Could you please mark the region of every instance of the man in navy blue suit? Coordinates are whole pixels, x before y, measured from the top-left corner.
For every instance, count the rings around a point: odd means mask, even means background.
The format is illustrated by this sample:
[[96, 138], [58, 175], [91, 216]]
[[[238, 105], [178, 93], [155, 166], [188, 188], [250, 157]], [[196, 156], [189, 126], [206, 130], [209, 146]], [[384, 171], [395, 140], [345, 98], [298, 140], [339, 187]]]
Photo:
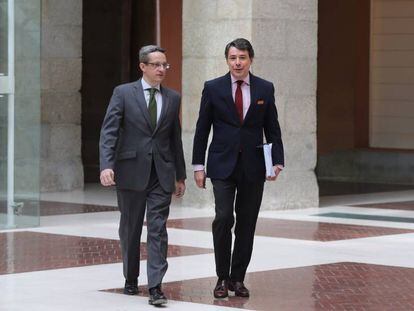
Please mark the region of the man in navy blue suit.
[[[199, 188], [205, 188], [206, 176], [211, 179], [215, 200], [215, 218], [212, 225], [215, 255], [216, 269], [218, 280], [214, 290], [214, 298], [224, 298], [228, 296], [228, 291], [234, 291], [236, 296], [249, 297], [249, 291], [244, 284], [246, 271], [251, 258], [255, 229], [262, 198], [264, 180], [274, 181], [284, 167], [284, 154], [276, 108], [273, 84], [250, 73], [250, 68], [254, 55], [253, 47], [247, 39], [239, 38], [229, 43], [224, 50], [229, 72], [225, 75], [206, 82], [203, 90], [194, 140], [192, 161], [195, 181]], [[263, 148], [263, 133], [268, 143], [272, 143], [272, 156], [274, 176], [266, 176]], [[207, 175], [204, 169], [206, 151], [211, 127], [213, 127], [213, 136], [208, 150]], [[234, 210], [236, 215], [234, 248], [231, 252], [232, 236], [231, 230], [234, 224]]]

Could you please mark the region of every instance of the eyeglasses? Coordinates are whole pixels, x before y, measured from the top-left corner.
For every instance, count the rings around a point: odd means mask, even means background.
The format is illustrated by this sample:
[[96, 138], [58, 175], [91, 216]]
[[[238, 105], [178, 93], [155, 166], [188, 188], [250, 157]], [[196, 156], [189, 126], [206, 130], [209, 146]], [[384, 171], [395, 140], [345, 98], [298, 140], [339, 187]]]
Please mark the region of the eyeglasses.
[[170, 64], [166, 63], [155, 63], [147, 62], [144, 64], [151, 65], [151, 67], [157, 69], [162, 67], [164, 69], [168, 69], [170, 68]]

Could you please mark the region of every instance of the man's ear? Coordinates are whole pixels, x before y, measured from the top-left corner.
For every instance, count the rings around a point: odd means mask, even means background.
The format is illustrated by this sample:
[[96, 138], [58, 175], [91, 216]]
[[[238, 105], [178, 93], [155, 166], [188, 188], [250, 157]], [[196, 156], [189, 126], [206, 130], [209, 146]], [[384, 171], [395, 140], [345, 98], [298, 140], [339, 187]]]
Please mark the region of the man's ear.
[[145, 66], [145, 64], [143, 63], [139, 63], [139, 65], [138, 66], [141, 71], [144, 72]]

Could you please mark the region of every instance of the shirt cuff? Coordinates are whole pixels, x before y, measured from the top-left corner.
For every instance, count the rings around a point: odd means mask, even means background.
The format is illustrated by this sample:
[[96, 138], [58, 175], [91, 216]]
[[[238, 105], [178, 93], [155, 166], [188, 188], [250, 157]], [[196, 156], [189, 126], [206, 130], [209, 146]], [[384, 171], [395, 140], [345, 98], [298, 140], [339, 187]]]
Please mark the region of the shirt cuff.
[[193, 166], [193, 170], [194, 172], [197, 171], [204, 171], [204, 165], [198, 164], [194, 164]]

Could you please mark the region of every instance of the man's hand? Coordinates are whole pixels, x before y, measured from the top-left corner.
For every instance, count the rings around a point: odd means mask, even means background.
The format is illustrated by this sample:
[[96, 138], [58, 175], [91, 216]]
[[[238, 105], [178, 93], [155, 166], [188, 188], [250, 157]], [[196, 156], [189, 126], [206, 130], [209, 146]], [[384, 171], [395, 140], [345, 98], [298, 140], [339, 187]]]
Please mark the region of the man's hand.
[[110, 186], [115, 185], [114, 176], [114, 171], [111, 169], [104, 169], [100, 174], [100, 180], [102, 185], [105, 186]]
[[194, 179], [196, 183], [196, 185], [200, 188], [206, 188], [206, 176], [204, 170], [199, 170], [201, 171], [195, 171], [194, 174]]
[[275, 181], [277, 178], [279, 174], [282, 170], [279, 166], [275, 165], [273, 168], [275, 173], [275, 176], [271, 177], [270, 176], [266, 176], [266, 180], [269, 181]]
[[183, 180], [179, 180], [181, 181], [176, 181], [175, 193], [174, 191], [174, 193], [177, 198], [178, 196], [178, 198], [183, 196], [185, 192], [186, 187], [185, 185], [185, 181]]

